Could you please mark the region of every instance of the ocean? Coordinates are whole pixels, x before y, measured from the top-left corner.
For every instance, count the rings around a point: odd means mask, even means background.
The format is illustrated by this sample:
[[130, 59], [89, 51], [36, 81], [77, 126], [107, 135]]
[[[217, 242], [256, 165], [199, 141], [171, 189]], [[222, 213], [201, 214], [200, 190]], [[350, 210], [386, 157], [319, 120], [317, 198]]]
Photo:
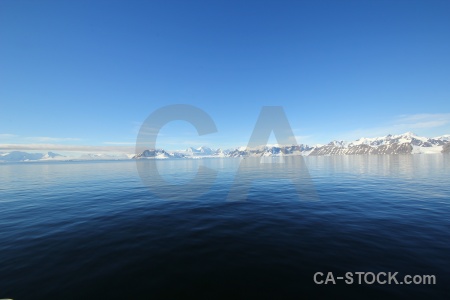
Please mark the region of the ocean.
[[[158, 184], [148, 185], [140, 177], [135, 161], [0, 163], [0, 298], [28, 299], [246, 299], [361, 298], [419, 298], [448, 299], [450, 292], [450, 155], [430, 155], [333, 156], [296, 158], [305, 162], [315, 195], [312, 199], [303, 196], [289, 178], [280, 175], [287, 166], [273, 160], [275, 169], [257, 166], [238, 168], [244, 160], [237, 158], [186, 160], [160, 160], [155, 163], [163, 179], [170, 183], [171, 199], [165, 199]], [[405, 275], [435, 275], [436, 284], [398, 284], [357, 282], [356, 272], [397, 273], [397, 280], [402, 281]], [[242, 178], [247, 185], [243, 199], [235, 201], [229, 197], [230, 191]], [[217, 177], [195, 177], [201, 164], [217, 172]], [[345, 277], [347, 272], [352, 272], [354, 281], [351, 285], [340, 279], [324, 283], [330, 271], [334, 277]]]

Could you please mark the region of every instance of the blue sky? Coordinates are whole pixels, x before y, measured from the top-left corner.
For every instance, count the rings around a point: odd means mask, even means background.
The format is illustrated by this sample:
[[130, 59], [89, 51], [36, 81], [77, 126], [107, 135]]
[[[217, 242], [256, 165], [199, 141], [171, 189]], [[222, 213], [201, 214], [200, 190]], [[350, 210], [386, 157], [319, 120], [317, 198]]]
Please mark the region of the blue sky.
[[283, 105], [299, 143], [324, 143], [334, 139], [352, 139], [412, 131], [421, 135], [432, 136], [450, 134], [450, 1], [6, 1], [0, 1], [0, 143], [86, 145], [103, 147], [133, 145], [140, 125], [151, 112], [165, 105], [180, 103], [195, 105], [209, 113], [216, 122], [218, 133], [197, 138], [195, 129], [187, 123], [175, 122], [164, 128], [158, 142], [162, 148], [177, 149], [206, 144], [217, 148], [246, 145], [262, 105]]

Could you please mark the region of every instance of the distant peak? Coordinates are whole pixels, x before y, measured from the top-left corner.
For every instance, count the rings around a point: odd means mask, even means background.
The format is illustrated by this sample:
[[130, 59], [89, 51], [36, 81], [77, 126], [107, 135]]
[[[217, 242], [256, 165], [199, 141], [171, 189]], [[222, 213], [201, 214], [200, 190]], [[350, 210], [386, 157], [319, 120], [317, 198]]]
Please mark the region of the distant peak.
[[411, 137], [416, 136], [418, 135], [412, 132], [409, 131], [401, 135]]

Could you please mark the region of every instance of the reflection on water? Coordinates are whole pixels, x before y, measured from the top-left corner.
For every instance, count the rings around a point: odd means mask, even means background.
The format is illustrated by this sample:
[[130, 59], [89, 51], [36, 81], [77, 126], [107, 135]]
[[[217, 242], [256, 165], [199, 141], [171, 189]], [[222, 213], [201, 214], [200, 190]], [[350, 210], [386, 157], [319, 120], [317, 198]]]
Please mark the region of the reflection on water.
[[445, 155], [438, 154], [434, 155], [366, 155], [344, 156], [315, 156], [307, 157], [306, 161], [309, 168], [321, 172], [325, 170], [335, 173], [358, 173], [363, 175], [388, 176], [411, 178], [425, 177], [434, 176], [436, 171], [444, 173], [449, 172], [450, 166], [450, 155]]
[[[182, 160], [163, 161], [151, 160], [138, 160], [136, 163], [138, 171], [144, 185], [159, 197], [166, 200], [197, 200], [201, 195], [210, 192], [218, 178], [218, 170], [228, 176], [224, 181], [229, 181], [234, 176], [233, 184], [229, 188], [228, 201], [243, 201], [247, 198], [249, 190], [254, 182], [264, 180], [268, 183], [283, 180], [290, 180], [295, 187], [299, 196], [304, 200], [319, 200], [303, 157], [296, 156], [282, 158], [278, 157], [270, 158], [262, 158], [249, 157], [241, 159], [226, 159]], [[220, 182], [223, 186], [223, 177]]]

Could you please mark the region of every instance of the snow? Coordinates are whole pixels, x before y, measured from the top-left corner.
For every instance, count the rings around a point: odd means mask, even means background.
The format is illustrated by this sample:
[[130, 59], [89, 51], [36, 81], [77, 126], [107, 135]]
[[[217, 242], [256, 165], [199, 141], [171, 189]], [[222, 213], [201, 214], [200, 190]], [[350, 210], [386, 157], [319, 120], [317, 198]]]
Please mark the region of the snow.
[[[327, 144], [318, 144], [311, 148], [306, 145], [299, 145], [298, 149], [290, 148], [288, 155], [297, 155], [308, 156], [316, 149], [320, 154], [322, 148], [331, 153], [353, 153], [352, 147], [361, 145], [367, 145], [373, 148], [381, 146], [387, 146], [386, 149], [396, 146], [403, 143], [412, 145], [413, 149], [412, 154], [430, 154], [441, 153], [443, 146], [446, 142], [450, 142], [450, 134], [429, 138], [419, 136], [412, 132], [407, 132], [399, 135], [388, 135], [380, 137], [367, 138], [363, 137], [355, 141], [350, 142], [339, 140], [335, 140]], [[151, 159], [186, 158], [193, 159], [212, 158], [235, 157], [241, 156], [244, 151], [250, 156], [278, 157], [283, 155], [280, 149], [284, 147], [277, 144], [268, 144], [248, 149], [245, 145], [238, 148], [223, 150], [219, 149], [215, 150], [206, 146], [202, 146], [197, 148], [190, 147], [184, 150], [172, 151], [165, 151], [161, 149], [151, 152], [157, 155], [153, 157], [140, 157]], [[9, 152], [0, 152], [0, 161], [50, 161], [73, 160], [126, 160], [135, 158], [135, 153], [126, 153], [100, 152], [96, 153], [80, 152], [62, 152], [62, 155], [57, 153], [50, 152], [44, 153], [11, 151]], [[361, 149], [369, 148], [364, 146]]]
[[441, 135], [443, 136], [434, 137], [433, 139], [437, 140], [446, 141], [450, 141], [450, 135]]
[[157, 159], [166, 159], [169, 157], [165, 154], [167, 153], [161, 153], [157, 155], [154, 157]]
[[411, 143], [414, 139], [425, 143], [431, 141], [428, 138], [419, 136], [412, 132], [405, 132], [407, 133], [396, 135], [388, 135], [383, 137], [365, 138], [364, 137], [357, 140], [346, 145], [351, 146], [360, 145], [365, 144], [374, 147], [394, 143]]
[[314, 146], [312, 149], [307, 151], [304, 151], [300, 154], [303, 156], [308, 156], [315, 148]]
[[441, 152], [443, 148], [442, 146], [426, 147], [422, 147], [413, 145], [413, 149], [411, 153], [414, 154], [436, 154], [441, 153]]

